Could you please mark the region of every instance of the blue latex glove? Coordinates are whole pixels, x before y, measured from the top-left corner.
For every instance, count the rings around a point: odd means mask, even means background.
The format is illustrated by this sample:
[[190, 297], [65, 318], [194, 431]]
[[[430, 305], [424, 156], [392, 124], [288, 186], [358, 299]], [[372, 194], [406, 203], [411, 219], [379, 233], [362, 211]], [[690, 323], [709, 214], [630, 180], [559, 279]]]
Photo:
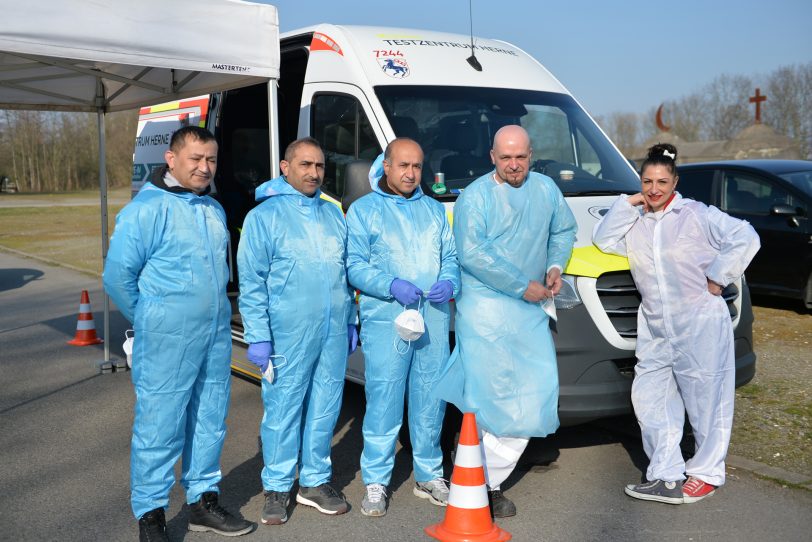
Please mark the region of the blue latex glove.
[[417, 302], [422, 297], [423, 293], [422, 291], [410, 282], [397, 278], [392, 281], [390, 288], [390, 292], [401, 305], [409, 305]]
[[358, 343], [359, 339], [357, 329], [355, 324], [348, 324], [348, 354], [352, 354], [356, 350]]
[[273, 346], [271, 342], [260, 342], [250, 344], [247, 351], [247, 356], [248, 360], [259, 368], [261, 373], [264, 373], [267, 369], [270, 361], [270, 357], [273, 353]]
[[430, 302], [439, 304], [446, 303], [450, 300], [453, 294], [453, 285], [451, 281], [447, 280], [441, 280], [432, 285], [428, 293], [427, 298]]

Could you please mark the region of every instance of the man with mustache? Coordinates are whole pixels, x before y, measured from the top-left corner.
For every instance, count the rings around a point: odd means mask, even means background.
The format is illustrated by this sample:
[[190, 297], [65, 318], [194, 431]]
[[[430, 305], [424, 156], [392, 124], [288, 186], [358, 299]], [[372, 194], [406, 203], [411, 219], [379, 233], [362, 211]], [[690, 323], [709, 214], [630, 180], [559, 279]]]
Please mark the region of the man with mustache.
[[265, 524], [282, 524], [288, 520], [287, 509], [297, 468], [299, 472], [299, 488], [295, 501], [329, 515], [342, 514], [349, 510], [345, 498], [329, 484], [332, 473], [330, 453], [333, 431], [340, 411], [347, 357], [357, 345], [357, 332], [345, 267], [347, 231], [341, 210], [334, 204], [320, 197], [325, 165], [324, 155], [316, 139], [303, 138], [290, 143], [280, 164], [282, 175], [259, 186], [254, 193], [260, 204], [246, 215], [238, 251], [240, 292], [239, 305], [244, 327], [244, 336], [249, 345], [247, 358], [262, 371], [262, 399], [264, 407], [261, 432], [264, 466], [261, 476], [266, 499], [260, 520]]

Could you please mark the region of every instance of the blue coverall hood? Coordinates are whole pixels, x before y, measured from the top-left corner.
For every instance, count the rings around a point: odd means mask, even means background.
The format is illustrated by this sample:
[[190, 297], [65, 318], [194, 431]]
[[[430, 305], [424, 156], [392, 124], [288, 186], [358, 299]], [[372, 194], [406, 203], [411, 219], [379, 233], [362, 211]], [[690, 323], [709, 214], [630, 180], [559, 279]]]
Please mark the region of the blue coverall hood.
[[383, 166], [384, 156], [382, 152], [373, 163], [370, 169], [369, 176], [370, 185], [373, 191], [388, 198], [399, 199], [404, 201], [414, 201], [424, 196], [420, 183], [409, 198], [404, 197], [396, 194], [392, 194], [382, 191], [379, 185], [380, 181], [384, 176], [384, 170]]
[[[265, 182], [258, 186], [255, 190], [255, 200], [260, 203], [272, 197], [281, 196], [297, 196], [306, 200], [310, 200], [314, 201], [321, 197], [321, 190], [317, 189], [315, 193], [312, 197], [304, 195], [289, 184], [284, 176], [280, 176]], [[303, 200], [302, 204], [308, 203]]]

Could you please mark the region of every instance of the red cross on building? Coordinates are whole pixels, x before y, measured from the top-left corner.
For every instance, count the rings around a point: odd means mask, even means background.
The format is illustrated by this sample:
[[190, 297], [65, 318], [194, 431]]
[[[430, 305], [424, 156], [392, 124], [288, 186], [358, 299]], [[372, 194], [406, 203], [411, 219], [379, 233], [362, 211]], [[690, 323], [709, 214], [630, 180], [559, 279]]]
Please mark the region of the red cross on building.
[[760, 88], [755, 88], [755, 96], [749, 97], [749, 103], [755, 103], [756, 107], [755, 114], [755, 123], [761, 123], [761, 102], [765, 102], [767, 98], [766, 95], [760, 95]]

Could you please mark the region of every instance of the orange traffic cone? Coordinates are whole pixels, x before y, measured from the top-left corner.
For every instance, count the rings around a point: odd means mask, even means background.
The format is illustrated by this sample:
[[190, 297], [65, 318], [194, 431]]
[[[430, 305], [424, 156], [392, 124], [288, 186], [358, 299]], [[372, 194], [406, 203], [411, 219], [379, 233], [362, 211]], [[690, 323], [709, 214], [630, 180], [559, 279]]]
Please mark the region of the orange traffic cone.
[[425, 532], [435, 539], [446, 542], [499, 542], [511, 540], [512, 535], [499, 527], [492, 521], [490, 512], [481, 452], [474, 413], [465, 413], [463, 419], [450, 486], [450, 491], [444, 522], [425, 528]]
[[98, 344], [104, 341], [96, 337], [95, 325], [90, 304], [88, 290], [83, 290], [81, 296], [77, 325], [74, 339], [68, 342], [68, 344], [79, 346], [84, 346]]

